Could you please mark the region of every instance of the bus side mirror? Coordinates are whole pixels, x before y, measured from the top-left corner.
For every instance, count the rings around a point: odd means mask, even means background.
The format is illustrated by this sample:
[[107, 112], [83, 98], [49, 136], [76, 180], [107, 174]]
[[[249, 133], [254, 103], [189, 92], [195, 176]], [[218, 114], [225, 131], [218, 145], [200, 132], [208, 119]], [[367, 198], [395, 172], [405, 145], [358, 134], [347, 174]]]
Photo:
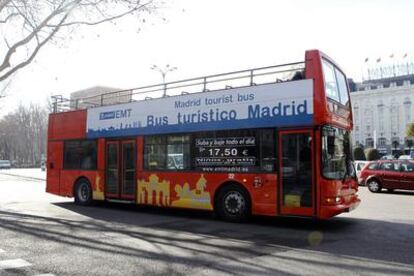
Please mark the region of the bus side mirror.
[[328, 136], [327, 139], [327, 147], [328, 153], [329, 155], [333, 155], [335, 152], [335, 136]]

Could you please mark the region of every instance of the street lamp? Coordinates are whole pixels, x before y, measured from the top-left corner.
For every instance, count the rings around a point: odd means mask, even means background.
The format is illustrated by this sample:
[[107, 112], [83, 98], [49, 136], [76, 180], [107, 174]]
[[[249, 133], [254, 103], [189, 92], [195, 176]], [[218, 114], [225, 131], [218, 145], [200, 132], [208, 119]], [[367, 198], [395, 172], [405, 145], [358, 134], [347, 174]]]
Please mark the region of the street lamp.
[[163, 81], [164, 88], [163, 91], [163, 97], [165, 97], [167, 96], [166, 93], [167, 86], [165, 80], [167, 73], [170, 72], [177, 70], [177, 67], [171, 67], [168, 63], [164, 68], [160, 68], [160, 67], [156, 65], [152, 65], [150, 68], [151, 70], [155, 70], [161, 73]]

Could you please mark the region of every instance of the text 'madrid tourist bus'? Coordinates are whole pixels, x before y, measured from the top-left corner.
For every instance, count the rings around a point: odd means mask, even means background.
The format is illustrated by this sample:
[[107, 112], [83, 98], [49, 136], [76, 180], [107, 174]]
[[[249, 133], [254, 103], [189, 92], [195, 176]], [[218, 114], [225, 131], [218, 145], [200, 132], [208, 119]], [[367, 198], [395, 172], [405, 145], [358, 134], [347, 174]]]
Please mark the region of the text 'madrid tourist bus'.
[[49, 117], [47, 166], [47, 192], [68, 197], [74, 197], [77, 204], [88, 205], [95, 201], [114, 201], [166, 207], [211, 210], [224, 220], [235, 221], [245, 220], [249, 215], [282, 216], [296, 216], [326, 219], [358, 207], [357, 183], [352, 163], [350, 133], [353, 125], [350, 99], [346, 76], [334, 61], [317, 49], [305, 52], [305, 61], [208, 76], [115, 92], [68, 102], [55, 96], [54, 111]]

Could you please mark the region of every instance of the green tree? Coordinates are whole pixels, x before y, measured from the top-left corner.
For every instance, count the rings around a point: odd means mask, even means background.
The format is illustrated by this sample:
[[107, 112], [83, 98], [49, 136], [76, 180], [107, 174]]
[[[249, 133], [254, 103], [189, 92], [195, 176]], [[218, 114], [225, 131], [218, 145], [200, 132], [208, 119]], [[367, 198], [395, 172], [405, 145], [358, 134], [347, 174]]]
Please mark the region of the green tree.
[[406, 140], [406, 144], [409, 149], [410, 153], [412, 148], [414, 144], [413, 138], [414, 140], [414, 122], [413, 122], [409, 124], [406, 130], [406, 134], [407, 138]]
[[380, 159], [380, 155], [377, 149], [371, 148], [367, 148], [367, 150], [366, 148], [364, 152], [365, 154], [366, 160], [371, 161]]
[[406, 131], [406, 136], [409, 137], [414, 137], [414, 122], [412, 123], [410, 123], [407, 128]]
[[363, 148], [358, 146], [356, 146], [353, 150], [353, 154], [354, 160], [366, 160]]

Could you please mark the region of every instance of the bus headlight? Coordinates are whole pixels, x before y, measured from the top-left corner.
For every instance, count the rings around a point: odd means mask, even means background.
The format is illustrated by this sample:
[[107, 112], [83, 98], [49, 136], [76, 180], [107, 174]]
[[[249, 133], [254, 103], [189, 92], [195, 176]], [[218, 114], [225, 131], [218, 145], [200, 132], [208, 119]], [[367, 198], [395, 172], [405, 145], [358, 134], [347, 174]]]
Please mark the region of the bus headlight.
[[337, 197], [329, 197], [325, 198], [325, 201], [326, 203], [331, 205], [338, 204], [341, 202], [341, 197], [339, 196], [335, 196]]

